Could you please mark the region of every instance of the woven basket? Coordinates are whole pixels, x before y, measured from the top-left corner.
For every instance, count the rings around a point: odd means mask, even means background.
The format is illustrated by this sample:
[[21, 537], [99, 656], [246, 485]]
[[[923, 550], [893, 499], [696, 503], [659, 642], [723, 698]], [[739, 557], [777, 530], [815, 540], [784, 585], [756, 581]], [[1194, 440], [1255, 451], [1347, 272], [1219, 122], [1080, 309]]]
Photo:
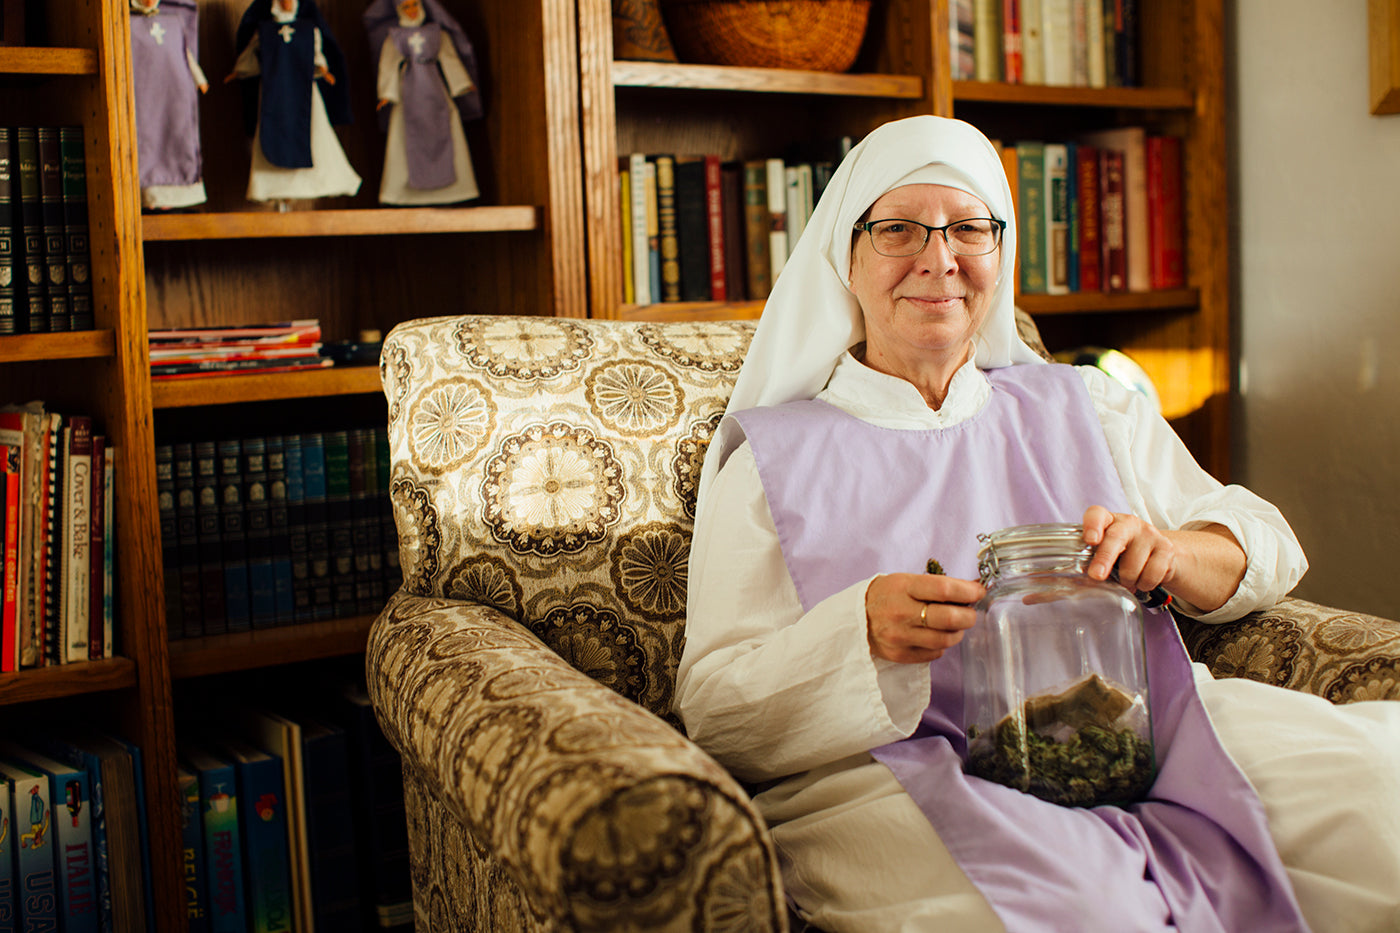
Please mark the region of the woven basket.
[[670, 39], [682, 61], [690, 63], [843, 72], [855, 63], [868, 22], [870, 0], [660, 0]]

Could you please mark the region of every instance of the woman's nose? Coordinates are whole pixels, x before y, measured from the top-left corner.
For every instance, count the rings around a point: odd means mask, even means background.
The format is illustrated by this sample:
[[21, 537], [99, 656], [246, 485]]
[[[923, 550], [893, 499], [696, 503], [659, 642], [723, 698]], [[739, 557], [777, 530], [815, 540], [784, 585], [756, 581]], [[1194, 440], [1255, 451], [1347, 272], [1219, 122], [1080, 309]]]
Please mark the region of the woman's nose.
[[958, 257], [951, 250], [944, 235], [938, 231], [931, 231], [924, 248], [916, 257], [916, 264], [936, 274], [945, 274], [958, 268]]

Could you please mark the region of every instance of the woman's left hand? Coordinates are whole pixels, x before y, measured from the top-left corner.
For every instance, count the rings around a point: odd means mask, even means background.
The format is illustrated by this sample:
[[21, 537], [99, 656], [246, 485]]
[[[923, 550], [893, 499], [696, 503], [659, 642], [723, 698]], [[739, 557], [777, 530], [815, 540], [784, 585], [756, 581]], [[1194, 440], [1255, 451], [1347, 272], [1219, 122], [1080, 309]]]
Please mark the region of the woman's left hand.
[[1092, 579], [1106, 580], [1116, 567], [1118, 581], [1130, 590], [1147, 593], [1157, 586], [1168, 586], [1176, 577], [1177, 550], [1174, 541], [1153, 525], [1131, 514], [1115, 513], [1097, 504], [1086, 511], [1083, 518], [1083, 534], [1085, 543], [1096, 547], [1087, 572]]

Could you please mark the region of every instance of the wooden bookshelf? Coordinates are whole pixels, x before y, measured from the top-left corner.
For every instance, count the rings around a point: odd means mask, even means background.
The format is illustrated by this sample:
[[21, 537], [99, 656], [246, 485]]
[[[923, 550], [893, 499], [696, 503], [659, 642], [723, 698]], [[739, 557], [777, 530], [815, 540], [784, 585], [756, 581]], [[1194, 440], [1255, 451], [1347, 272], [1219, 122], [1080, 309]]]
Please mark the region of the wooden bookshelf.
[[170, 644], [170, 675], [176, 679], [188, 679], [232, 672], [264, 668], [272, 664], [287, 664], [362, 653], [375, 616], [361, 616], [178, 640]]
[[379, 393], [381, 389], [378, 368], [373, 366], [336, 366], [325, 369], [266, 374], [227, 374], [152, 381], [152, 406], [157, 409], [236, 404], [297, 398], [301, 399]]

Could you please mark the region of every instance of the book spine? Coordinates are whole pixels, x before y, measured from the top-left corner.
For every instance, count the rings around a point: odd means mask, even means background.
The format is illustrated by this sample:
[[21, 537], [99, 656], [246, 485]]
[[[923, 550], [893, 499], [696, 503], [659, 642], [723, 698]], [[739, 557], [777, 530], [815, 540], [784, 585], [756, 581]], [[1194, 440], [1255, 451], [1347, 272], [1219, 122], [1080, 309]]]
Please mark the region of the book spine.
[[61, 658], [62, 564], [62, 521], [64, 498], [63, 448], [64, 418], [60, 413], [50, 413], [45, 417], [43, 427], [43, 453], [46, 483], [44, 498], [43, 531], [42, 588], [44, 597], [40, 625], [40, 642], [42, 646], [42, 665], [59, 664]]
[[8, 823], [7, 831], [0, 832], [0, 933], [15, 933], [19, 928], [19, 892], [16, 880], [16, 836], [19, 831], [19, 822], [13, 809], [10, 785], [4, 776], [0, 774], [0, 810], [4, 811], [0, 818], [0, 824]]
[[1042, 16], [1042, 38], [1043, 82], [1048, 85], [1067, 86], [1073, 84], [1072, 8], [1071, 0], [1040, 0]]
[[1118, 75], [1122, 86], [1137, 86], [1140, 82], [1138, 71], [1139, 67], [1137, 46], [1138, 34], [1137, 0], [1118, 0], [1118, 13], [1114, 40]]
[[64, 126], [59, 128], [61, 179], [67, 271], [68, 302], [72, 330], [91, 330], [95, 326], [90, 264], [85, 152], [83, 126]]
[[629, 201], [627, 206], [631, 217], [634, 301], [640, 306], [653, 303], [650, 281], [647, 214], [646, 161], [645, 154], [635, 153], [628, 156], [629, 190]]
[[1099, 183], [1099, 153], [1096, 147], [1080, 143], [1076, 148], [1076, 162], [1079, 227], [1079, 290], [1093, 292], [1102, 290], [1101, 261], [1101, 229]]
[[1116, 39], [1120, 18], [1120, 0], [1102, 0], [1102, 36], [1105, 78], [1105, 86], [1112, 87], [1121, 86], [1122, 82], [1119, 72], [1116, 49]]
[[13, 172], [15, 167], [13, 159], [14, 147], [12, 130], [8, 127], [0, 127], [0, 336], [18, 333], [19, 303], [19, 287], [22, 271], [20, 262], [21, 246], [18, 236], [18, 186]]
[[1123, 153], [1118, 150], [1106, 148], [1100, 150], [1101, 266], [1104, 292], [1121, 292], [1127, 290], [1126, 230]]
[[354, 534], [357, 612], [364, 614], [378, 613], [385, 601], [382, 539], [379, 500], [381, 493], [378, 482], [377, 453], [373, 429], [361, 428], [350, 431], [351, 453], [351, 503]]
[[[28, 748], [6, 743], [4, 747], [5, 757], [40, 775], [49, 783], [54, 867], [56, 871], [58, 899], [56, 909], [61, 929], [66, 933], [98, 933], [100, 912], [95, 857], [92, 842], [91, 812], [92, 808], [91, 778], [84, 766], [62, 762], [37, 753]], [[26, 923], [26, 929], [43, 929]]]
[[1002, 80], [1007, 83], [1023, 83], [1023, 54], [1021, 26], [1021, 0], [1002, 0], [1001, 13], [1002, 55], [1003, 61]]
[[746, 298], [745, 235], [743, 168], [741, 164], [728, 162], [721, 164], [721, 202], [724, 244], [725, 294], [728, 301], [741, 301]]
[[661, 245], [659, 207], [657, 183], [657, 165], [650, 159], [644, 159], [643, 167], [645, 212], [647, 239], [647, 263], [651, 302], [656, 303], [663, 300]]
[[705, 186], [705, 166], [702, 158], [675, 158], [674, 171], [677, 238], [679, 267], [679, 298], [683, 301], [710, 301], [710, 248]]
[[771, 289], [772, 272], [768, 236], [770, 221], [768, 212], [767, 173], [765, 162], [760, 161], [743, 162], [743, 176], [747, 285], [747, 295], [750, 300], [759, 300], [767, 297]]
[[278, 625], [291, 624], [295, 619], [295, 604], [289, 533], [285, 439], [281, 434], [267, 437], [267, 455], [268, 477], [267, 489], [269, 536], [270, 540], [269, 555], [273, 571], [275, 618]]
[[355, 818], [350, 791], [348, 741], [344, 729], [328, 725], [320, 734], [304, 739], [302, 749], [304, 784], [306, 789], [305, 812], [314, 930], [350, 930], [359, 928], [360, 900], [356, 877], [356, 849]]
[[115, 511], [117, 450], [110, 439], [106, 442], [103, 474], [100, 478], [104, 515], [102, 537], [103, 586], [102, 599], [102, 625], [103, 658], [115, 658], [115, 595], [114, 590], [116, 543], [116, 520]]
[[1002, 6], [1001, 0], [973, 0], [973, 28], [974, 50], [973, 54], [974, 72], [972, 77], [982, 82], [998, 82], [1002, 80], [1003, 68], [1003, 43], [1001, 26]]
[[242, 441], [245, 524], [251, 625], [255, 628], [273, 627], [277, 623], [276, 588], [271, 549], [270, 506], [268, 492], [267, 443], [264, 437], [248, 437]]
[[725, 234], [723, 208], [723, 184], [722, 167], [718, 155], [708, 154], [703, 158], [704, 166], [706, 223], [708, 241], [709, 297], [716, 302], [729, 300], [727, 288]]
[[386, 428], [374, 428], [374, 438], [376, 453], [376, 464], [378, 476], [381, 539], [382, 547], [384, 579], [384, 591], [386, 596], [396, 591], [403, 582], [399, 556], [397, 529], [391, 492], [391, 468], [390, 449]]
[[1181, 147], [1181, 138], [1172, 136], [1149, 136], [1146, 142], [1147, 183], [1149, 223], [1149, 262], [1150, 286], [1154, 289], [1171, 289], [1183, 287], [1186, 281], [1184, 265], [1184, 232]]
[[210, 912], [210, 927], [213, 933], [247, 933], [244, 893], [242, 843], [238, 815], [240, 805], [233, 768], [230, 764], [199, 771], [202, 819], [204, 830]]
[[1022, 84], [1045, 84], [1045, 66], [1043, 32], [1044, 26], [1042, 5], [1045, 0], [1019, 0], [1020, 43], [1022, 59]]
[[623, 269], [624, 303], [633, 305], [636, 301], [635, 276], [634, 226], [631, 205], [631, 175], [624, 158], [622, 167], [618, 174], [619, 187], [620, 219], [622, 234], [622, 259]]
[[336, 618], [354, 615], [356, 611], [353, 524], [351, 510], [350, 459], [348, 430], [332, 430], [324, 433], [326, 504], [331, 565], [332, 614]]
[[20, 448], [14, 445], [0, 445], [0, 464], [3, 468], [4, 491], [3, 556], [3, 595], [0, 604], [0, 671], [8, 672], [20, 670], [21, 659], [18, 603]]
[[243, 837], [249, 933], [292, 933], [291, 891], [289, 878], [287, 809], [281, 758], [268, 755], [237, 762], [240, 827]]
[[220, 634], [228, 631], [223, 566], [217, 443], [213, 441], [199, 441], [194, 444], [197, 519], [198, 524], [199, 560], [203, 634]]
[[50, 784], [45, 777], [13, 765], [5, 765], [0, 778], [0, 787], [7, 783], [13, 800], [13, 831], [16, 849], [16, 881], [19, 905], [18, 916], [23, 930], [57, 930], [59, 921], [59, 896], [52, 830], [56, 816], [53, 812]]
[[292, 577], [294, 613], [292, 619], [298, 623], [314, 619], [313, 591], [309, 558], [304, 491], [304, 460], [302, 435], [293, 432], [284, 437], [284, 453], [287, 481], [288, 543]]
[[1021, 292], [1027, 294], [1041, 294], [1047, 291], [1048, 274], [1046, 250], [1045, 156], [1043, 143], [1038, 141], [1025, 141], [1017, 144], [1019, 189], [1020, 195], [1018, 204]]
[[185, 890], [185, 915], [189, 933], [209, 933], [207, 877], [203, 832], [201, 821], [199, 784], [196, 775], [181, 767], [177, 772], [177, 785], [181, 807], [182, 847], [182, 859]]
[[332, 556], [330, 530], [327, 508], [327, 484], [325, 436], [322, 432], [307, 432], [302, 435], [303, 490], [311, 598], [310, 604], [313, 618], [320, 620], [334, 617], [332, 593]]
[[70, 419], [71, 429], [67, 432], [68, 443], [64, 500], [67, 504], [63, 528], [64, 550], [64, 611], [62, 622], [64, 651], [63, 663], [89, 660], [90, 611], [90, 565], [92, 557], [90, 545], [90, 528], [93, 491], [92, 457], [93, 453], [93, 433], [91, 417], [79, 415]]
[[[177, 442], [172, 444], [176, 533], [175, 552], [181, 624], [183, 637], [195, 637], [203, 634], [203, 615], [199, 555], [199, 520], [196, 495], [194, 445], [188, 442]], [[169, 637], [177, 637], [172, 630]]]
[[243, 499], [242, 444], [238, 438], [226, 438], [216, 441], [218, 465], [220, 538], [227, 628], [228, 632], [245, 631], [251, 628], [251, 614], [248, 570], [246, 517]]
[[172, 444], [157, 444], [155, 448], [156, 482], [159, 526], [161, 539], [163, 586], [167, 639], [178, 639], [184, 636], [184, 628], [180, 558], [179, 523], [175, 482], [174, 449]]
[[675, 179], [675, 162], [673, 156], [664, 154], [652, 157], [655, 168], [661, 266], [661, 301], [674, 302], [681, 300], [680, 281], [680, 260]]
[[1087, 82], [1090, 87], [1100, 88], [1108, 86], [1108, 75], [1104, 37], [1104, 0], [1083, 0], [1085, 11], [1085, 39], [1087, 47]]
[[72, 330], [72, 324], [67, 281], [67, 242], [64, 225], [61, 152], [57, 127], [41, 126], [36, 129], [40, 164], [40, 186], [42, 229], [44, 240], [45, 272], [45, 288], [50, 330], [56, 332]]
[[1069, 292], [1075, 293], [1081, 290], [1079, 271], [1080, 267], [1079, 251], [1081, 218], [1080, 213], [1080, 199], [1078, 193], [1079, 178], [1077, 168], [1077, 154], [1078, 144], [1073, 141], [1065, 144], [1065, 176], [1064, 187], [1068, 221], [1066, 246], [1067, 256], [1067, 283]]
[[107, 481], [107, 440], [105, 435], [94, 434], [92, 442], [91, 499], [88, 530], [89, 540], [88, 613], [88, 660], [99, 660], [104, 657], [105, 633], [105, 588], [107, 575], [105, 561], [105, 540]]
[[789, 249], [785, 165], [782, 159], [774, 157], [765, 160], [765, 180], [769, 221], [768, 236], [770, 271], [769, 289], [776, 282], [785, 263]]
[[1045, 290], [1047, 294], [1065, 294], [1069, 293], [1069, 251], [1068, 152], [1066, 146], [1060, 143], [1047, 143], [1044, 147], [1044, 165], [1046, 268]]
[[21, 261], [24, 274], [20, 283], [23, 289], [21, 298], [23, 313], [17, 320], [23, 332], [40, 333], [50, 331], [45, 285], [46, 275], [45, 244], [40, 186], [40, 166], [37, 131], [34, 126], [16, 127], [15, 138], [18, 166], [20, 213], [20, 236], [18, 244], [21, 250]]

